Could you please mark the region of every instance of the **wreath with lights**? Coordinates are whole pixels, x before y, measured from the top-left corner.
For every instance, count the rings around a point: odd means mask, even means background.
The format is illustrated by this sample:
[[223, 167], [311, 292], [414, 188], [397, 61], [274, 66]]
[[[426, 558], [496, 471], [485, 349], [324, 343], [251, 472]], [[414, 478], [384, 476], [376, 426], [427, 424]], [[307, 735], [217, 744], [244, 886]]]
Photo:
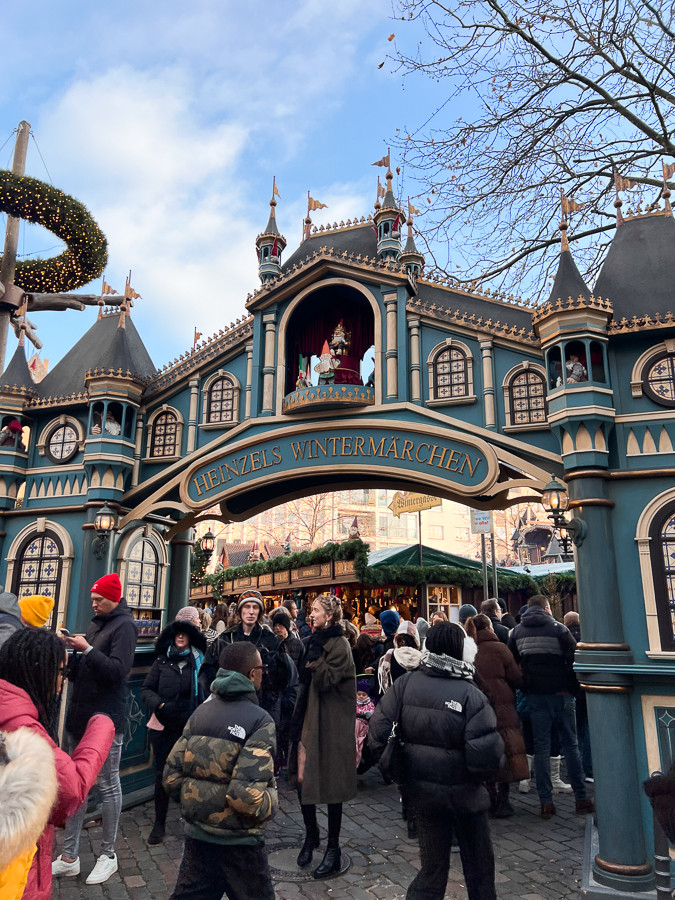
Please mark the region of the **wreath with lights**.
[[50, 185], [36, 179], [18, 175], [9, 171], [0, 171], [0, 211], [43, 226], [66, 243], [67, 249], [56, 257], [17, 262], [14, 283], [27, 292], [50, 293], [66, 293], [84, 285], [101, 275], [107, 263], [107, 241], [89, 211], [80, 202]]

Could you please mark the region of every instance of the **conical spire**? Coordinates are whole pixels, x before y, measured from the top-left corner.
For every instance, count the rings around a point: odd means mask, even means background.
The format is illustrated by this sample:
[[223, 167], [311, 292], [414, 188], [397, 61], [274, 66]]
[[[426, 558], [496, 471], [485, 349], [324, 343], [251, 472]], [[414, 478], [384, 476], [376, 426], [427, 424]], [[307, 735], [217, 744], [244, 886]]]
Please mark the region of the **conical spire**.
[[400, 254], [400, 261], [405, 267], [408, 272], [416, 277], [420, 275], [425, 263], [425, 258], [417, 249], [414, 237], [414, 231], [412, 214], [409, 202], [409, 216], [407, 221], [408, 233], [407, 239], [404, 251]]
[[18, 389], [24, 392], [35, 392], [35, 384], [31, 376], [26, 359], [24, 345], [20, 341], [7, 367], [0, 377], [0, 386], [7, 386]]
[[276, 197], [280, 196], [274, 178], [272, 197], [270, 201], [270, 214], [265, 231], [256, 237], [256, 248], [259, 265], [259, 276], [262, 283], [268, 282], [281, 275], [281, 254], [286, 246], [286, 239], [278, 230], [275, 214], [276, 204]]
[[[377, 231], [377, 251], [379, 259], [398, 261], [401, 254], [401, 226], [404, 220], [403, 212], [399, 208], [395, 199], [392, 186], [393, 176], [389, 164], [386, 175], [387, 183], [381, 208], [376, 202], [374, 220]], [[382, 191], [378, 189], [378, 201]], [[388, 156], [384, 159], [388, 162]]]
[[570, 297], [576, 300], [579, 296], [589, 300], [591, 294], [578, 269], [570, 251], [566, 233], [568, 226], [566, 217], [571, 202], [561, 192], [562, 214], [559, 226], [561, 233], [561, 250], [558, 268], [549, 299], [551, 303], [557, 302], [559, 299], [565, 301]]

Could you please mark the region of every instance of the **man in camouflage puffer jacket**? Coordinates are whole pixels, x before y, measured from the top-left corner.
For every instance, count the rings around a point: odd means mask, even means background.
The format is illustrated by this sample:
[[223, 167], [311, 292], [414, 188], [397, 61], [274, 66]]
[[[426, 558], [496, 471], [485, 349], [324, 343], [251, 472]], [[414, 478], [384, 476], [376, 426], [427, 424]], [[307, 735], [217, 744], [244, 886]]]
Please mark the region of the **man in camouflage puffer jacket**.
[[[180, 738], [170, 753], [164, 771], [164, 787], [171, 796], [179, 794], [182, 815], [187, 824], [184, 854], [172, 900], [188, 897], [200, 900], [220, 900], [224, 892], [232, 900], [255, 897], [259, 900], [273, 900], [274, 894], [263, 837], [264, 822], [272, 816], [278, 804], [274, 767], [276, 744], [275, 726], [270, 715], [259, 706], [257, 695], [263, 673], [261, 655], [253, 644], [243, 642], [226, 645], [220, 656], [220, 667], [211, 687], [213, 693], [191, 716]], [[232, 847], [234, 852], [223, 852], [213, 845]]]

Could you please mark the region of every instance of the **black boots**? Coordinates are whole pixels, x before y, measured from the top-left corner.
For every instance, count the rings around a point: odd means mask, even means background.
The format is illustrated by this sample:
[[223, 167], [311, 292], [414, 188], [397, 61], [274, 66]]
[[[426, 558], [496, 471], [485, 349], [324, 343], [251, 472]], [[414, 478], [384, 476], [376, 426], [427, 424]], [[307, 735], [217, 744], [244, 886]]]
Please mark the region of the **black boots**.
[[318, 847], [320, 843], [320, 837], [318, 827], [314, 830], [306, 831], [304, 843], [297, 858], [297, 865], [302, 868], [306, 867], [311, 863], [314, 849]]
[[314, 878], [319, 879], [325, 878], [335, 874], [339, 873], [341, 866], [341, 851], [339, 846], [333, 848], [329, 847], [327, 848], [323, 859], [320, 865], [312, 873]]
[[165, 824], [156, 821], [154, 824], [147, 841], [148, 845], [156, 845], [162, 843], [165, 835]]
[[492, 812], [493, 818], [507, 818], [514, 815], [514, 810], [509, 801], [509, 783], [499, 783], [497, 786], [497, 802]]

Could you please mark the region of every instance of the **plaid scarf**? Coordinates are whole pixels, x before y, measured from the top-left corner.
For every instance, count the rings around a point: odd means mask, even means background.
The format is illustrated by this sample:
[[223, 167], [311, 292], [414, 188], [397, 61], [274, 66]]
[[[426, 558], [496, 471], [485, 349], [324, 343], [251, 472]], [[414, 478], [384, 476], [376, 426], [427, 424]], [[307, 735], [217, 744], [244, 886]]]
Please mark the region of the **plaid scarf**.
[[434, 654], [426, 650], [422, 653], [421, 660], [421, 664], [430, 669], [441, 672], [450, 677], [468, 680], [473, 680], [475, 676], [475, 668], [472, 664], [458, 660], [453, 657], [442, 654]]

